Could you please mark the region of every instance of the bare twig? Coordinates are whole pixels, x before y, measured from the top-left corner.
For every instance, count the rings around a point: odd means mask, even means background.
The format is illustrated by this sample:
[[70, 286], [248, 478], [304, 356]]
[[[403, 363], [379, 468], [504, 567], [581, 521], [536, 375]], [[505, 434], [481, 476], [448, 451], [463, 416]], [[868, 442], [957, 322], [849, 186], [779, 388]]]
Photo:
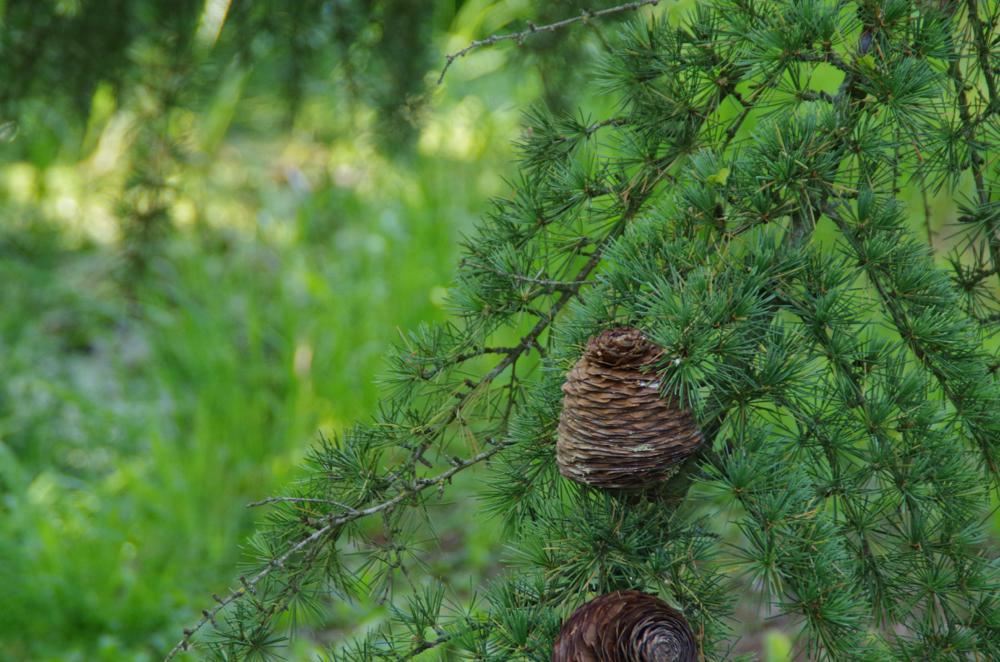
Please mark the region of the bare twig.
[[446, 63], [439, 76], [437, 83], [441, 85], [448, 70], [454, 61], [481, 47], [488, 46], [504, 41], [514, 41], [519, 44], [523, 43], [524, 39], [536, 33], [545, 32], [553, 32], [572, 24], [623, 12], [637, 10], [645, 6], [656, 6], [660, 0], [640, 0], [596, 11], [584, 10], [580, 15], [544, 25], [535, 25], [529, 22], [527, 29], [519, 32], [495, 35], [479, 40], [474, 41], [464, 48], [451, 54], [446, 55]]
[[427, 651], [446, 644], [453, 640], [459, 635], [488, 628], [488, 623], [471, 623], [459, 632], [448, 633], [446, 632], [441, 632], [439, 637], [433, 640], [420, 642], [410, 651], [397, 659], [401, 660], [410, 660]]
[[275, 503], [308, 503], [330, 505], [341, 508], [346, 512], [351, 513], [356, 512], [355, 509], [340, 502], [323, 498], [292, 497], [286, 496], [275, 496], [252, 502], [246, 505], [250, 508], [258, 507]]
[[421, 369], [419, 374], [421, 379], [429, 381], [444, 371], [455, 367], [470, 360], [480, 357], [492, 354], [508, 354], [519, 351], [519, 347], [479, 347], [468, 351], [459, 353], [427, 369]]
[[918, 177], [923, 207], [925, 231], [928, 244], [930, 250], [934, 251], [934, 235], [932, 227], [932, 211], [925, 180], [922, 172]]
[[835, 100], [834, 96], [824, 91], [803, 90], [798, 93], [799, 100], [805, 101], [822, 101], [828, 103], [834, 103]]
[[585, 128], [585, 132], [588, 138], [600, 129], [609, 126], [619, 127], [628, 124], [628, 119], [621, 117], [613, 117], [608, 119], [591, 124]]
[[844, 61], [842, 57], [833, 50], [826, 50], [818, 53], [809, 52], [796, 54], [795, 59], [804, 62], [824, 62], [830, 64], [845, 73], [851, 73], [852, 70], [850, 65]]
[[567, 281], [541, 277], [545, 274], [539, 269], [539, 276], [532, 276], [511, 272], [507, 272], [489, 265], [485, 265], [488, 270], [501, 277], [510, 279], [518, 282], [531, 284], [540, 286], [546, 293], [559, 292], [578, 287], [586, 283], [586, 281], [575, 280], [571, 281]]

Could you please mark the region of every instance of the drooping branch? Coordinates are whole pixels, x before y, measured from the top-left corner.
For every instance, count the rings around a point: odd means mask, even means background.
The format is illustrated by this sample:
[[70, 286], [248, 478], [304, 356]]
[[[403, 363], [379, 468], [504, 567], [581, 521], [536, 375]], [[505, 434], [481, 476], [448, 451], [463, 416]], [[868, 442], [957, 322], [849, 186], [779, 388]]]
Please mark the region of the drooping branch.
[[170, 651], [165, 658], [165, 662], [172, 659], [181, 652], [187, 650], [194, 635], [207, 624], [214, 622], [216, 616], [225, 608], [253, 591], [258, 584], [276, 570], [282, 568], [294, 555], [315, 545], [342, 526], [358, 519], [390, 510], [410, 498], [430, 488], [445, 484], [456, 474], [497, 454], [508, 445], [503, 442], [498, 442], [490, 448], [465, 460], [458, 461], [449, 469], [433, 477], [418, 479], [411, 485], [387, 500], [367, 508], [353, 510], [341, 515], [330, 515], [317, 521], [319, 527], [266, 564], [258, 573], [244, 580], [241, 586], [224, 597], [217, 599], [217, 604], [212, 608], [204, 611], [202, 619], [192, 627], [184, 630], [184, 636]]
[[[954, 408], [957, 417], [967, 425], [971, 436], [977, 443], [982, 453], [982, 458], [994, 479], [1000, 471], [995, 454], [996, 440], [988, 426], [985, 426], [970, 413], [968, 387], [963, 381], [965, 371], [945, 366], [937, 352], [927, 346], [914, 330], [914, 316], [899, 299], [891, 276], [868, 251], [864, 239], [840, 212], [838, 205], [830, 203], [825, 207], [824, 213], [833, 220], [848, 244], [864, 265], [866, 273], [894, 327], [913, 354], [935, 379], [944, 395]], [[977, 360], [970, 356], [962, 356], [970, 369], [977, 365]]]

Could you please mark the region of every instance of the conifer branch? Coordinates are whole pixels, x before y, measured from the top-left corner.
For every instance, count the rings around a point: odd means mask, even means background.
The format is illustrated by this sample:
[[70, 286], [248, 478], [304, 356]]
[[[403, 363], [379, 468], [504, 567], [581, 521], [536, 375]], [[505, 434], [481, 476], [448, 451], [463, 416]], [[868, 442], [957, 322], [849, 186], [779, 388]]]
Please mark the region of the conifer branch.
[[[832, 219], [861, 261], [872, 285], [900, 336], [916, 357], [936, 379], [944, 395], [951, 403], [958, 417], [965, 420], [972, 436], [980, 447], [982, 458], [992, 475], [996, 477], [1000, 471], [994, 449], [997, 439], [991, 437], [989, 432], [967, 417], [967, 395], [963, 386], [956, 384], [955, 375], [963, 372], [946, 371], [936, 353], [928, 349], [913, 332], [913, 321], [888, 282], [890, 276], [884, 273], [878, 261], [869, 254], [863, 242], [856, 232], [839, 212], [835, 203], [825, 207], [825, 214]], [[973, 348], [965, 348], [971, 352]]]
[[[988, 163], [980, 152], [976, 134], [978, 124], [995, 113], [1000, 113], [1000, 102], [996, 97], [995, 85], [988, 59], [982, 73], [989, 85], [990, 102], [980, 117], [973, 119], [966, 91], [966, 82], [962, 75], [959, 60], [956, 56], [949, 65], [949, 73], [954, 85], [959, 115], [968, 150], [969, 168], [972, 173], [979, 205], [984, 207], [990, 203], [991, 193], [987, 185], [982, 167]], [[985, 241], [993, 268], [1000, 280], [1000, 229], [994, 228]], [[978, 20], [975, 0], [968, 0], [970, 19], [976, 34], [977, 46], [982, 35], [982, 27]], [[977, 48], [982, 54], [982, 47]]]
[[287, 561], [296, 554], [317, 544], [340, 527], [355, 520], [392, 509], [412, 497], [432, 487], [442, 486], [458, 473], [494, 456], [510, 444], [503, 442], [496, 442], [493, 447], [467, 459], [456, 461], [451, 468], [433, 477], [418, 479], [391, 498], [378, 504], [362, 509], [357, 509], [342, 515], [329, 515], [319, 520], [320, 526], [311, 533], [291, 546], [281, 554], [268, 562], [263, 569], [244, 581], [240, 588], [235, 589], [225, 596], [216, 600], [217, 604], [203, 612], [203, 618], [192, 627], [184, 630], [184, 636], [169, 652], [165, 658], [165, 662], [169, 661], [181, 652], [187, 650], [194, 635], [207, 624], [213, 623], [222, 610], [253, 591], [258, 584], [276, 570], [284, 567]]
[[[782, 298], [803, 321], [805, 328], [830, 364], [833, 373], [840, 376], [850, 387], [852, 400], [844, 403], [847, 410], [858, 409], [864, 412], [866, 420], [871, 420], [872, 404], [865, 393], [864, 386], [855, 367], [849, 363], [843, 353], [842, 344], [838, 346], [834, 341], [830, 324], [821, 321], [815, 307], [805, 300], [783, 292]], [[813, 425], [814, 418], [802, 411], [795, 403], [786, 400], [781, 403], [791, 412], [800, 424], [813, 427], [812, 433], [821, 444], [832, 473], [833, 489], [844, 505], [846, 519], [852, 526], [850, 531], [859, 536], [860, 541], [855, 550], [864, 566], [873, 569], [877, 568], [878, 561], [872, 554], [866, 531], [850, 518], [865, 509], [862, 505], [853, 503], [855, 498], [844, 486], [842, 468], [832, 441], [821, 427]], [[898, 482], [905, 482], [903, 465], [909, 461], [895, 450], [896, 442], [881, 426], [865, 431], [875, 439], [880, 447], [893, 449], [893, 453], [881, 456], [891, 460], [887, 468]], [[908, 491], [904, 497], [910, 517], [919, 517], [921, 507]], [[840, 324], [835, 330], [838, 338], [848, 339], [855, 345], [859, 344], [859, 340], [852, 331]]]
[[321, 498], [295, 497], [285, 496], [270, 497], [247, 504], [248, 509], [276, 503], [310, 503], [315, 504], [328, 505], [340, 508], [345, 512], [350, 514], [356, 512], [355, 509], [340, 502], [334, 500]]
[[458, 353], [443, 360], [438, 362], [433, 366], [427, 369], [421, 369], [419, 375], [421, 379], [428, 381], [448, 369], [453, 368], [466, 362], [479, 357], [495, 354], [509, 355], [518, 351], [519, 347], [481, 347]]
[[661, 0], [640, 0], [595, 11], [585, 10], [579, 15], [544, 25], [535, 25], [530, 22], [528, 28], [519, 32], [494, 35], [480, 40], [475, 40], [463, 49], [446, 55], [446, 63], [439, 76], [437, 83], [441, 85], [448, 70], [454, 61], [465, 56], [476, 49], [505, 41], [514, 41], [519, 45], [527, 38], [537, 33], [548, 32], [554, 32], [575, 23], [604, 17], [628, 11], [635, 11], [646, 6], [656, 6]]
[[982, 169], [982, 165], [985, 161], [978, 151], [975, 130], [975, 125], [971, 114], [969, 102], [966, 93], [966, 82], [961, 72], [958, 59], [954, 59], [949, 66], [949, 72], [955, 88], [959, 115], [966, 138], [967, 145], [969, 152], [969, 167], [973, 175], [978, 199], [981, 204], [987, 204], [989, 196]]
[[426, 652], [447, 644], [453, 641], [458, 637], [466, 634], [483, 630], [489, 627], [489, 624], [484, 622], [472, 622], [467, 624], [461, 630], [453, 632], [444, 632], [440, 629], [437, 631], [441, 634], [435, 639], [421, 642], [416, 645], [409, 651], [401, 656], [399, 660], [411, 660]]
[[[547, 313], [537, 315], [538, 321], [516, 346], [499, 350], [504, 356], [491, 370], [461, 393], [445, 415], [433, 425], [434, 430], [413, 451], [410, 464], [421, 461], [434, 436], [458, 418], [462, 409], [479, 390], [489, 384], [514, 365], [523, 354], [539, 346], [539, 339], [561, 310], [578, 294], [581, 287], [591, 281], [590, 277], [600, 264], [605, 251], [624, 231], [631, 220], [639, 213], [659, 182], [670, 177], [667, 165], [659, 165], [655, 172], [638, 176], [624, 186], [621, 192], [624, 208], [620, 217], [605, 234], [590, 254], [588, 259], [551, 305]], [[241, 599], [272, 572], [282, 567], [295, 554], [318, 543], [341, 526], [360, 518], [389, 510], [428, 488], [442, 485], [459, 472], [493, 456], [509, 444], [499, 443], [492, 448], [466, 460], [454, 461], [452, 468], [433, 479], [419, 479], [390, 499], [364, 509], [348, 507], [344, 504], [326, 502], [348, 511], [343, 514], [332, 514], [318, 520], [318, 528], [271, 561], [253, 577], [244, 581], [242, 586], [221, 599], [191, 628], [185, 629], [183, 637], [168, 654], [165, 660], [169, 661], [179, 653], [188, 649], [195, 634], [209, 623], [214, 624], [216, 616], [229, 605]], [[253, 506], [275, 503], [300, 501], [295, 497], [273, 497], [249, 504]], [[607, 126], [617, 126], [623, 123], [619, 118], [593, 124], [593, 130]], [[743, 112], [735, 122], [737, 127], [749, 113]], [[721, 95], [712, 102], [710, 113], [721, 101]], [[764, 86], [755, 91], [755, 97], [763, 92]], [[747, 103], [748, 111], [753, 103]]]
[[[843, 544], [842, 537], [829, 535], [823, 526], [820, 504], [816, 499], [799, 504], [798, 511], [788, 510], [781, 521], [771, 519], [767, 510], [766, 499], [769, 493], [759, 494], [749, 491], [740, 491], [736, 497], [755, 527], [759, 547], [769, 547], [772, 551], [770, 574], [764, 584], [765, 590], [783, 594], [786, 607], [798, 612], [805, 621], [810, 624], [825, 649], [830, 652], [842, 651], [839, 657], [849, 659], [848, 651], [862, 648], [862, 631], [850, 624], [860, 620], [861, 607], [860, 586], [847, 574], [846, 569], [835, 565], [825, 565], [818, 559], [836, 557], [830, 550]], [[826, 622], [821, 616], [825, 600], [834, 600], [835, 596], [843, 599], [846, 609], [839, 619]], [[799, 537], [784, 535], [779, 530], [795, 526]], [[774, 541], [782, 538], [800, 547], [782, 547]], [[815, 596], [810, 601], [804, 596]], [[803, 550], [809, 555], [802, 558]]]

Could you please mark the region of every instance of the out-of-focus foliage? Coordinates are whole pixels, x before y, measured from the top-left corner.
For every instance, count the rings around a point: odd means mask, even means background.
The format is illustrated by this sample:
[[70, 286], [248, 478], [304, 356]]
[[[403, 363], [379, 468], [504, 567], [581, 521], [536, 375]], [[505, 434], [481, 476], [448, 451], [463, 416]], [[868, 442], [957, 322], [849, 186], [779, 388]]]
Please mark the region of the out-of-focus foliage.
[[108, 82], [118, 91], [134, 68], [137, 51], [154, 44], [169, 50], [178, 62], [188, 59], [198, 20], [204, 6], [200, 0], [153, 0], [149, 2], [118, 0], [91, 2], [84, 0], [10, 0], [0, 9], [3, 28], [0, 32], [0, 74], [4, 83], [0, 89], [0, 112], [11, 115], [20, 104], [34, 100], [52, 104], [67, 103], [86, 119], [91, 99], [99, 84]]

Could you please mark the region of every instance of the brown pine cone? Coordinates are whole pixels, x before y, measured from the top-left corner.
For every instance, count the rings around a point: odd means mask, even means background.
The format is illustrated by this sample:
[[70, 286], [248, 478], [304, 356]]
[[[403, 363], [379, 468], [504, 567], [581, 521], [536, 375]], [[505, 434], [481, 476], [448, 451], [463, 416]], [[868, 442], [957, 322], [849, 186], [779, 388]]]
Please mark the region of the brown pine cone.
[[598, 597], [578, 608], [564, 624], [555, 642], [552, 662], [695, 662], [698, 658], [697, 644], [693, 633], [682, 614], [655, 596], [632, 590], [615, 592]]
[[558, 428], [557, 461], [561, 475], [576, 481], [604, 488], [645, 488], [672, 475], [672, 468], [696, 451], [702, 442], [702, 436], [690, 411], [681, 408], [674, 398], [661, 398], [659, 390], [660, 384], [652, 368], [663, 352], [637, 329], [622, 327], [605, 331], [589, 341], [586, 351], [569, 373], [563, 386], [564, 400]]

